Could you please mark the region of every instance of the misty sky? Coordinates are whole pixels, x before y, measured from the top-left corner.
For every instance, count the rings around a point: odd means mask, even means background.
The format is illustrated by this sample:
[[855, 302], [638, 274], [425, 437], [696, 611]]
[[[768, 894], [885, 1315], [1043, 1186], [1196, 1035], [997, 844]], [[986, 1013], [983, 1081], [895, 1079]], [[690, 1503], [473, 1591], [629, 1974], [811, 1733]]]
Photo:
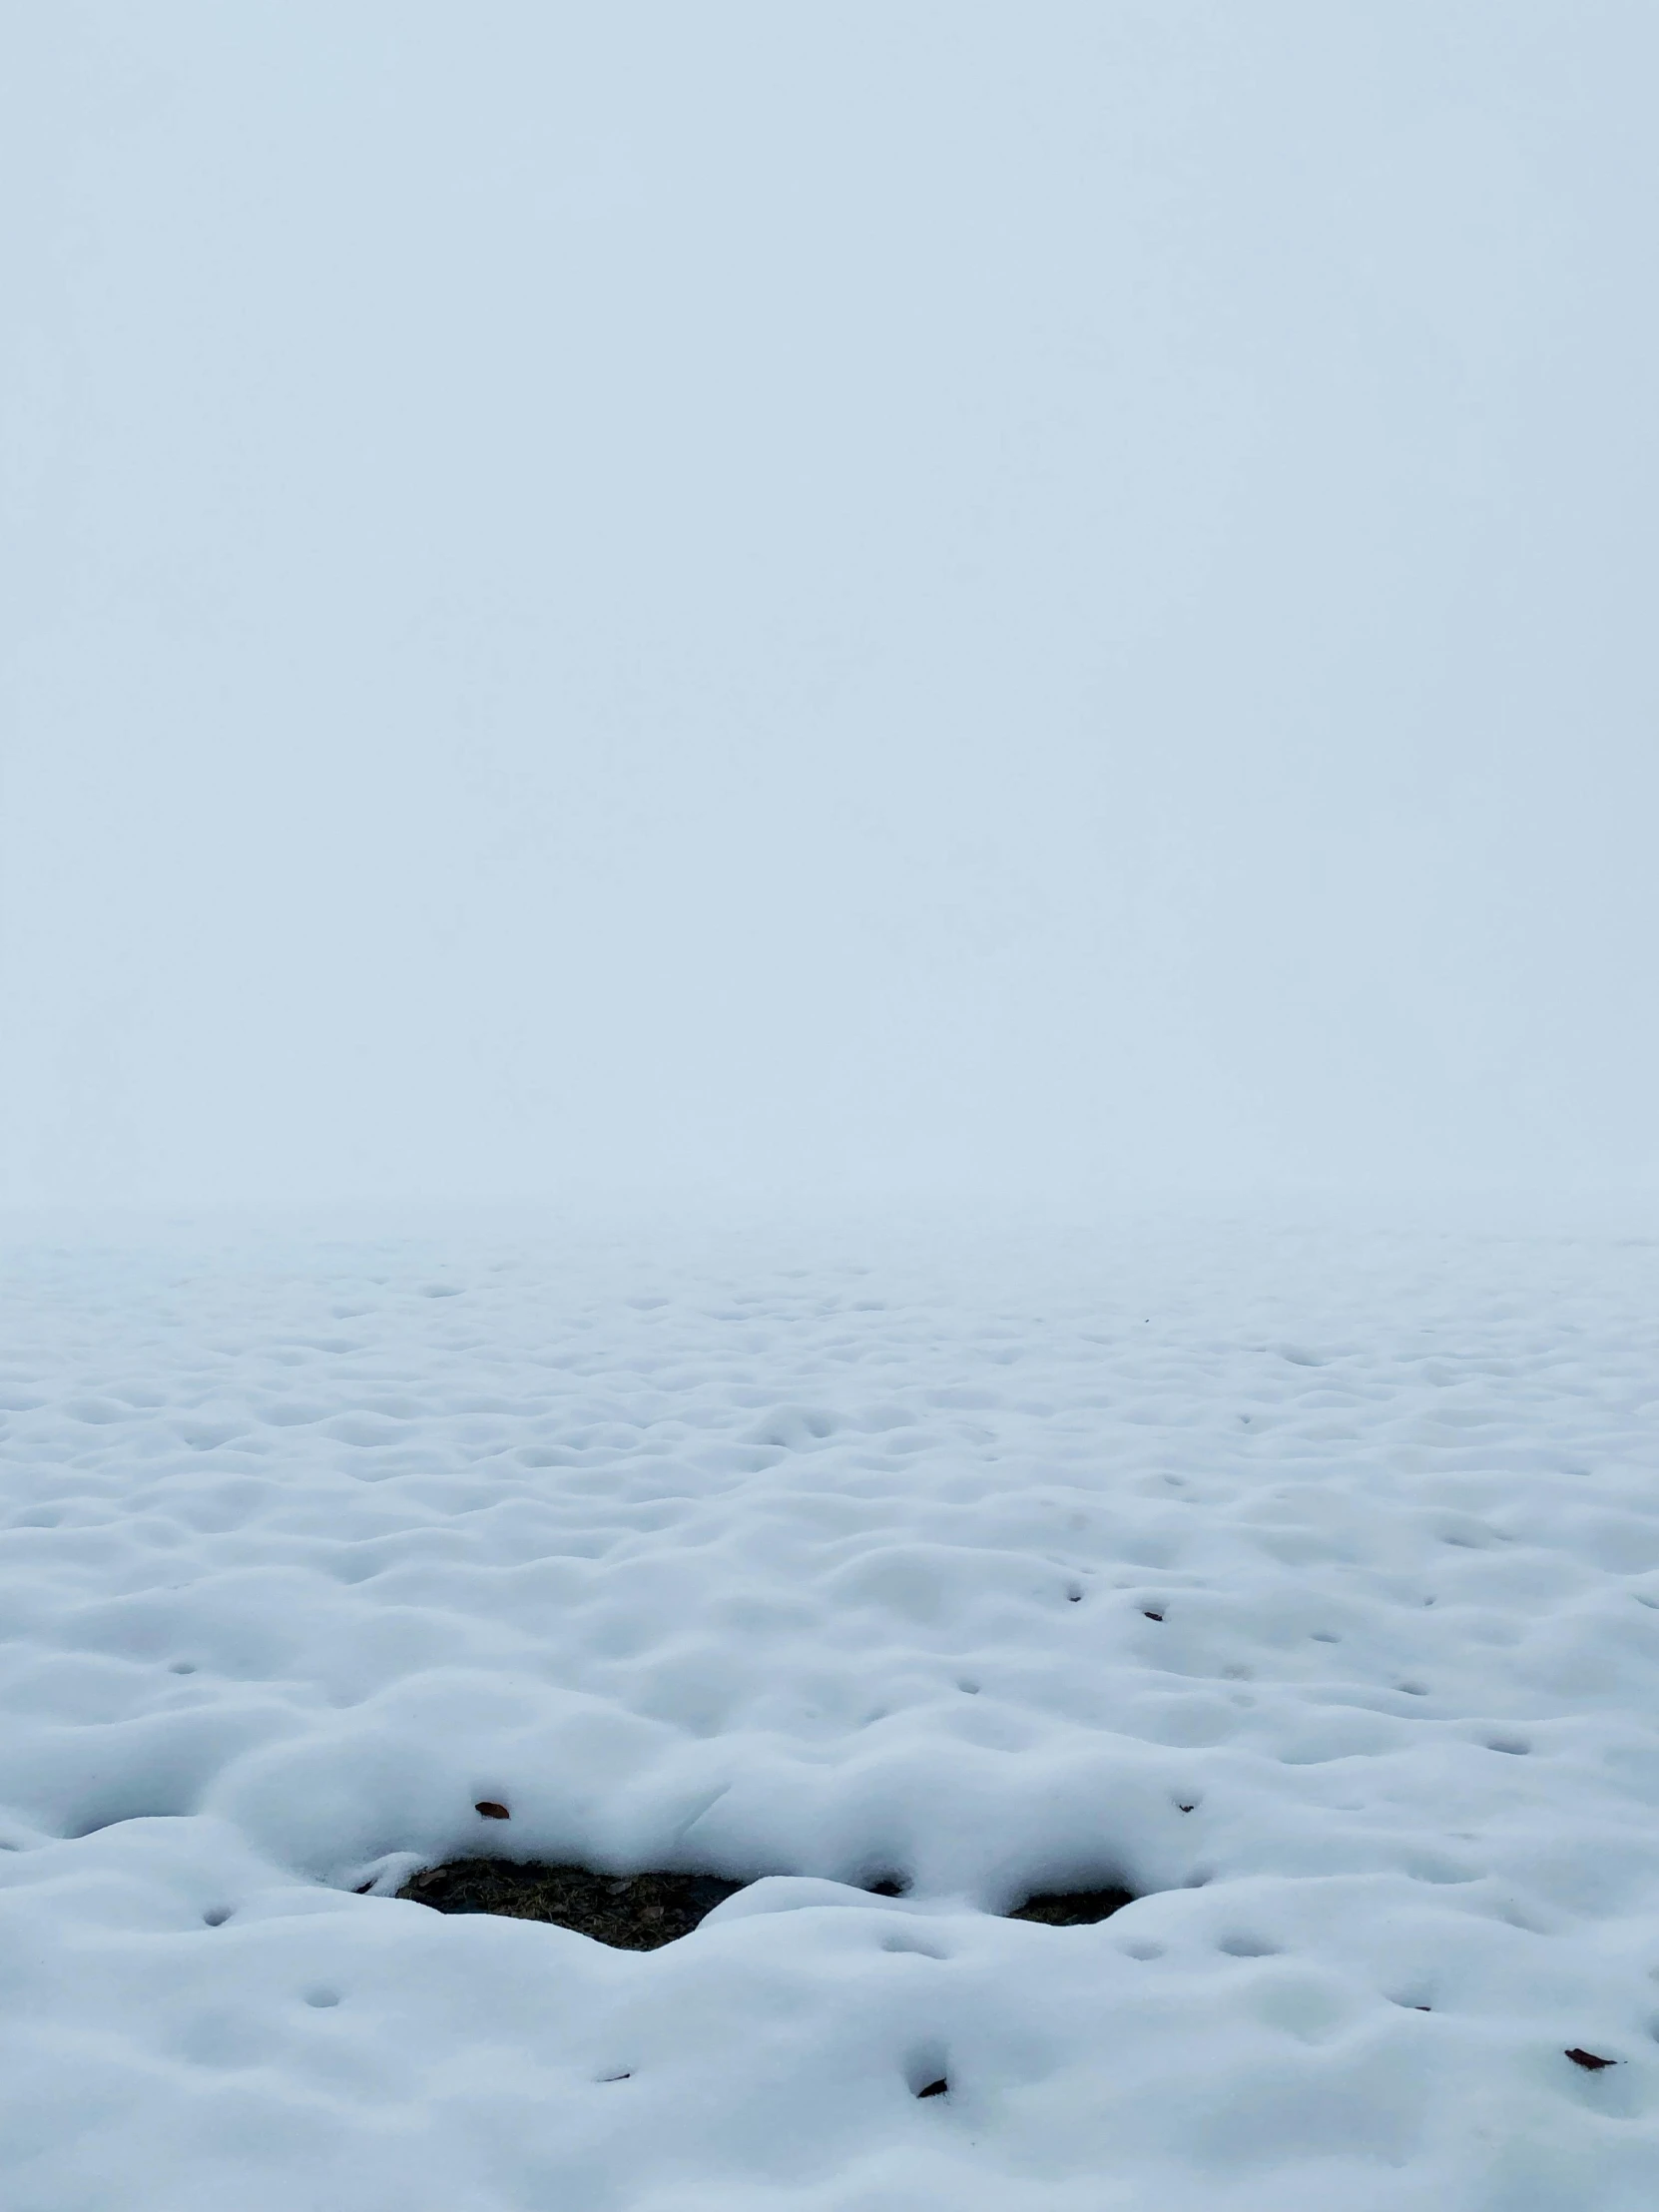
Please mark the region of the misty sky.
[[69, 1], [9, 11], [0, 110], [4, 746], [0, 783], [0, 1198], [145, 1202], [690, 1188], [1067, 1190], [1654, 1180], [1655, 954], [1659, 13], [1648, 0], [1029, 0], [823, 5]]

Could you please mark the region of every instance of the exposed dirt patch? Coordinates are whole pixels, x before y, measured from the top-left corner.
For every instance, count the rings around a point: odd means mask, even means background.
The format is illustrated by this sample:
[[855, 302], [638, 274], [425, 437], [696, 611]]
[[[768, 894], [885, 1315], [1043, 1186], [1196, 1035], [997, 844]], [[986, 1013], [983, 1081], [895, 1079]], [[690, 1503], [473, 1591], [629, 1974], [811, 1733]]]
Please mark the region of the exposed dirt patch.
[[485, 1913], [526, 1919], [570, 1929], [614, 1947], [643, 1950], [662, 1946], [690, 1933], [720, 1903], [747, 1885], [710, 1876], [648, 1872], [630, 1877], [600, 1875], [582, 1868], [474, 1857], [415, 1873], [396, 1895], [446, 1913]]
[[1133, 1894], [1117, 1886], [1091, 1891], [1039, 1894], [1030, 1897], [1006, 1917], [1053, 1927], [1067, 1927], [1098, 1924], [1134, 1900]]
[[[747, 1884], [708, 1875], [665, 1873], [612, 1876], [577, 1867], [481, 1857], [458, 1860], [414, 1874], [396, 1895], [444, 1913], [502, 1915], [567, 1928], [615, 1947], [641, 1950], [660, 1947], [692, 1932], [712, 1910]], [[1006, 1917], [1057, 1928], [1099, 1924], [1133, 1900], [1133, 1894], [1117, 1886], [1096, 1890], [1032, 1895]], [[872, 1897], [890, 1898], [908, 1894], [903, 1878], [887, 1876], [865, 1885]]]

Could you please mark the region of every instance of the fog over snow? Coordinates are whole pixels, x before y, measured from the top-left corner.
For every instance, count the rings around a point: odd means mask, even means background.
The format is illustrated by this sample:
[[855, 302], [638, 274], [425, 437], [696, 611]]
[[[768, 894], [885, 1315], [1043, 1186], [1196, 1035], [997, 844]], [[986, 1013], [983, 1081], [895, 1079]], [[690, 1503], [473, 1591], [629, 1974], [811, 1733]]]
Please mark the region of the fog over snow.
[[1656, 674], [1651, 642], [1659, 317], [1651, 267], [1659, 22], [1642, 2], [945, 5], [146, 5], [21, 10], [4, 74], [5, 674], [1, 1193], [16, 1203], [682, 1189], [820, 1190], [1621, 1184], [1653, 1175]]
[[[1650, 2212], [1659, 2197], [1659, 1220], [1655, 585], [1659, 15], [1636, 0], [1117, 0], [820, 6], [63, 2], [8, 23], [0, 118], [0, 2191], [7, 2212]], [[604, 1902], [605, 1924], [495, 1911], [510, 1881]]]

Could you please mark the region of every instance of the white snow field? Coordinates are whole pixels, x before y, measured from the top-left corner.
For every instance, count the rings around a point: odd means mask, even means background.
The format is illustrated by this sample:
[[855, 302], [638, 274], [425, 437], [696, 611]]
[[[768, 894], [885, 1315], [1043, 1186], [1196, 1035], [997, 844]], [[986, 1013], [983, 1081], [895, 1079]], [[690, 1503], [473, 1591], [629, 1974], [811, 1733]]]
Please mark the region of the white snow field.
[[[1659, 2201], [1659, 1734], [1658, 1242], [1634, 1236], [1189, 1226], [1044, 1234], [580, 1234], [482, 1221], [467, 1232], [152, 1231], [13, 1242], [5, 1270], [0, 1577], [0, 2201], [22, 2212], [1650, 2212]], [[528, 1921], [442, 1915], [392, 1895], [414, 1868], [484, 1852], [755, 1879], [680, 1942], [633, 1953]], [[1101, 1925], [1053, 1928], [1000, 1917], [1030, 1892], [1117, 1882], [1137, 1899]]]

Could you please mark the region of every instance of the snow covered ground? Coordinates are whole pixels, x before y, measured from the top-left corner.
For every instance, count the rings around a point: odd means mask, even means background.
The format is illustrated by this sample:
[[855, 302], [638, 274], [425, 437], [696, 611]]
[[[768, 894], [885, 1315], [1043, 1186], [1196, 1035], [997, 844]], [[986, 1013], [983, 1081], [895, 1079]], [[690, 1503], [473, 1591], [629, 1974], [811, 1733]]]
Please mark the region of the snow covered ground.
[[[1659, 1241], [1639, 1236], [1178, 1226], [1100, 1232], [605, 1236], [480, 1222], [466, 1233], [144, 1232], [13, 1242], [0, 1315], [0, 2138], [8, 2212], [1648, 2212], [1659, 2199], [1659, 1502], [1654, 1451]], [[391, 1895], [413, 1867], [482, 1850], [757, 1879], [678, 1944], [636, 1955], [528, 1922], [441, 1916]], [[1098, 1927], [1048, 1929], [998, 1917], [1029, 1892], [1119, 1880], [1138, 1900]], [[911, 1884], [896, 1900], [857, 1887], [887, 1873]]]

